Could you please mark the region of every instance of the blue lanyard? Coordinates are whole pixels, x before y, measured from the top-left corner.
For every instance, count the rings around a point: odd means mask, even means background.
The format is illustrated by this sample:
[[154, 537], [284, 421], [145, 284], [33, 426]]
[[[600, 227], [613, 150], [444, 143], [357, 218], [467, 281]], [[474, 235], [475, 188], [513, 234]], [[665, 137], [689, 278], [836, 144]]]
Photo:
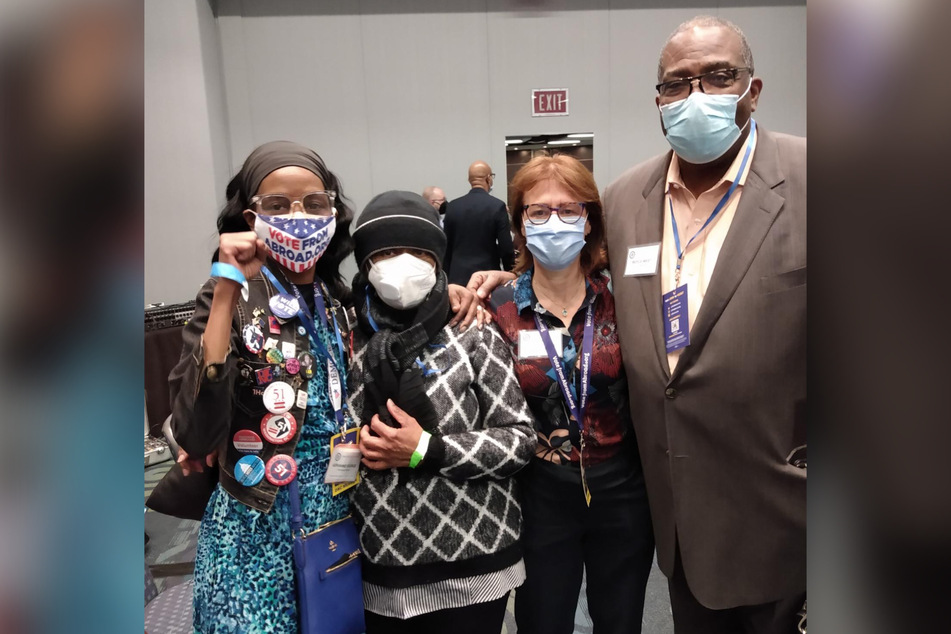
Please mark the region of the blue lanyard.
[[565, 369], [562, 360], [558, 358], [547, 327], [539, 317], [537, 313], [533, 315], [551, 364], [565, 400], [578, 425], [579, 431], [583, 431], [584, 426], [583, 418], [587, 403], [590, 380], [590, 372], [593, 342], [593, 312], [594, 297], [588, 304], [585, 318], [582, 351], [579, 401], [576, 401], [566, 377]]
[[682, 249], [676, 220], [673, 212], [672, 198], [668, 192], [668, 199], [674, 239], [678, 257], [675, 272], [675, 286], [679, 286], [680, 273], [685, 252], [695, 238], [705, 230], [725, 206], [737, 187], [743, 175], [752, 150], [756, 127], [755, 120], [750, 119], [751, 126], [750, 134], [743, 159], [737, 174], [727, 191], [718, 203], [703, 225], [690, 239]]
[[[368, 323], [375, 332], [379, 332], [379, 328], [372, 316], [370, 309], [369, 287], [366, 288], [366, 312]], [[429, 376], [440, 373], [441, 369], [434, 367], [428, 369], [418, 356], [415, 360], [416, 365], [420, 368], [423, 373], [423, 376]], [[444, 347], [432, 344], [428, 346], [437, 348]]]
[[[333, 386], [328, 386], [337, 422], [343, 428], [345, 420], [342, 410], [346, 408], [347, 395], [346, 390], [346, 382], [333, 356], [327, 349], [320, 339], [312, 316], [298, 289], [292, 285], [292, 289], [299, 305], [299, 309], [296, 315], [309, 334], [310, 338], [320, 354], [327, 360], [329, 365], [328, 372], [332, 372], [336, 375], [341, 391], [341, 403], [339, 407], [334, 401], [332, 394]], [[323, 325], [327, 327], [326, 311], [321, 289], [322, 283], [314, 280], [315, 306], [322, 318]], [[262, 267], [262, 271], [281, 294], [288, 294], [284, 288], [273, 274], [266, 267]], [[343, 350], [341, 337], [336, 319], [333, 319], [333, 327], [335, 332], [341, 360], [343, 360]]]

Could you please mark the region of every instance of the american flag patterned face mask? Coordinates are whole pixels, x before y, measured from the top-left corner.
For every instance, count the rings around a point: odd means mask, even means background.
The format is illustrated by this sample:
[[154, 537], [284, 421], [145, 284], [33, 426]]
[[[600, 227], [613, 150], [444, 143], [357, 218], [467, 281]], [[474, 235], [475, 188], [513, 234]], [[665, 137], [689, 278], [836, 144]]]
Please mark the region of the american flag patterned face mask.
[[294, 272], [302, 272], [312, 267], [323, 254], [328, 246], [335, 232], [336, 224], [335, 216], [318, 216], [295, 213], [285, 216], [269, 216], [262, 214], [255, 214], [254, 230], [257, 236], [262, 239], [273, 259], [286, 268]]

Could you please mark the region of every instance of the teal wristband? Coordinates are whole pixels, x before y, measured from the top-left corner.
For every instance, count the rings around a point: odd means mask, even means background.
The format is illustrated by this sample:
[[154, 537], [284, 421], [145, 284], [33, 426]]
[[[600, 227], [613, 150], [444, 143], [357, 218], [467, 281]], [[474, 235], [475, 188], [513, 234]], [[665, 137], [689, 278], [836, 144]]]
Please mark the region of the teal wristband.
[[410, 459], [409, 466], [411, 468], [416, 468], [424, 458], [427, 451], [431, 435], [430, 433], [423, 431], [421, 435], [417, 446]]
[[210, 277], [218, 277], [232, 280], [243, 286], [246, 284], [246, 278], [238, 268], [230, 264], [220, 262], [216, 262], [212, 264]]
[[214, 262], [211, 268], [211, 277], [229, 279], [238, 283], [241, 287], [241, 296], [246, 302], [249, 297], [249, 286], [245, 277], [241, 271], [236, 267], [230, 264], [219, 262]]

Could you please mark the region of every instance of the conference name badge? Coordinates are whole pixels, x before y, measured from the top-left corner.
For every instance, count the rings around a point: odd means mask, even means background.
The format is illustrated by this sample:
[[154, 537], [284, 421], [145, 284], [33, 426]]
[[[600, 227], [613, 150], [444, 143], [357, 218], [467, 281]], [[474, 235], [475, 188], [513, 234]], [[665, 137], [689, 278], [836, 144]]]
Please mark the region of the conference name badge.
[[626, 277], [639, 276], [649, 276], [657, 274], [661, 243], [654, 243], [629, 247], [623, 275]]
[[688, 295], [686, 285], [682, 285], [663, 295], [663, 306], [665, 347], [668, 354], [689, 345]]
[[[519, 360], [538, 358], [548, 358], [547, 352], [541, 334], [538, 330], [520, 330], [518, 342], [518, 356]], [[562, 358], [562, 337], [558, 331], [555, 331], [551, 337], [553, 346], [558, 357]]]
[[331, 456], [324, 482], [332, 485], [332, 495], [335, 496], [351, 488], [360, 482], [359, 471], [362, 456], [358, 446], [359, 440], [359, 428], [353, 427], [333, 436], [330, 441], [331, 449]]

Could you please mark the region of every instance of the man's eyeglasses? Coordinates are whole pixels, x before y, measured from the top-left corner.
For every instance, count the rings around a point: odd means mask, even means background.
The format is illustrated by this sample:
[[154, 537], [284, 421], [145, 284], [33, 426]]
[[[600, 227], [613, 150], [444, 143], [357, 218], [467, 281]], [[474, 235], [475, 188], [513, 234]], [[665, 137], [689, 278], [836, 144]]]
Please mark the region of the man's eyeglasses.
[[699, 80], [699, 87], [702, 92], [716, 94], [725, 92], [732, 88], [738, 77], [739, 73], [751, 71], [748, 67], [739, 68], [719, 69], [695, 76], [680, 78], [657, 84], [656, 88], [661, 97], [672, 99], [678, 99], [689, 95], [694, 80]]
[[537, 225], [543, 224], [547, 222], [554, 211], [563, 222], [570, 224], [574, 224], [586, 216], [585, 203], [581, 202], [570, 202], [561, 204], [561, 207], [551, 207], [545, 204], [532, 204], [523, 206], [523, 212], [530, 223]]
[[329, 216], [334, 214], [335, 191], [316, 191], [304, 195], [298, 200], [293, 200], [285, 194], [271, 194], [253, 197], [250, 201], [252, 205], [257, 205], [257, 212], [269, 216], [283, 215], [291, 213], [295, 205], [299, 205], [302, 212], [309, 215], [320, 216]]

